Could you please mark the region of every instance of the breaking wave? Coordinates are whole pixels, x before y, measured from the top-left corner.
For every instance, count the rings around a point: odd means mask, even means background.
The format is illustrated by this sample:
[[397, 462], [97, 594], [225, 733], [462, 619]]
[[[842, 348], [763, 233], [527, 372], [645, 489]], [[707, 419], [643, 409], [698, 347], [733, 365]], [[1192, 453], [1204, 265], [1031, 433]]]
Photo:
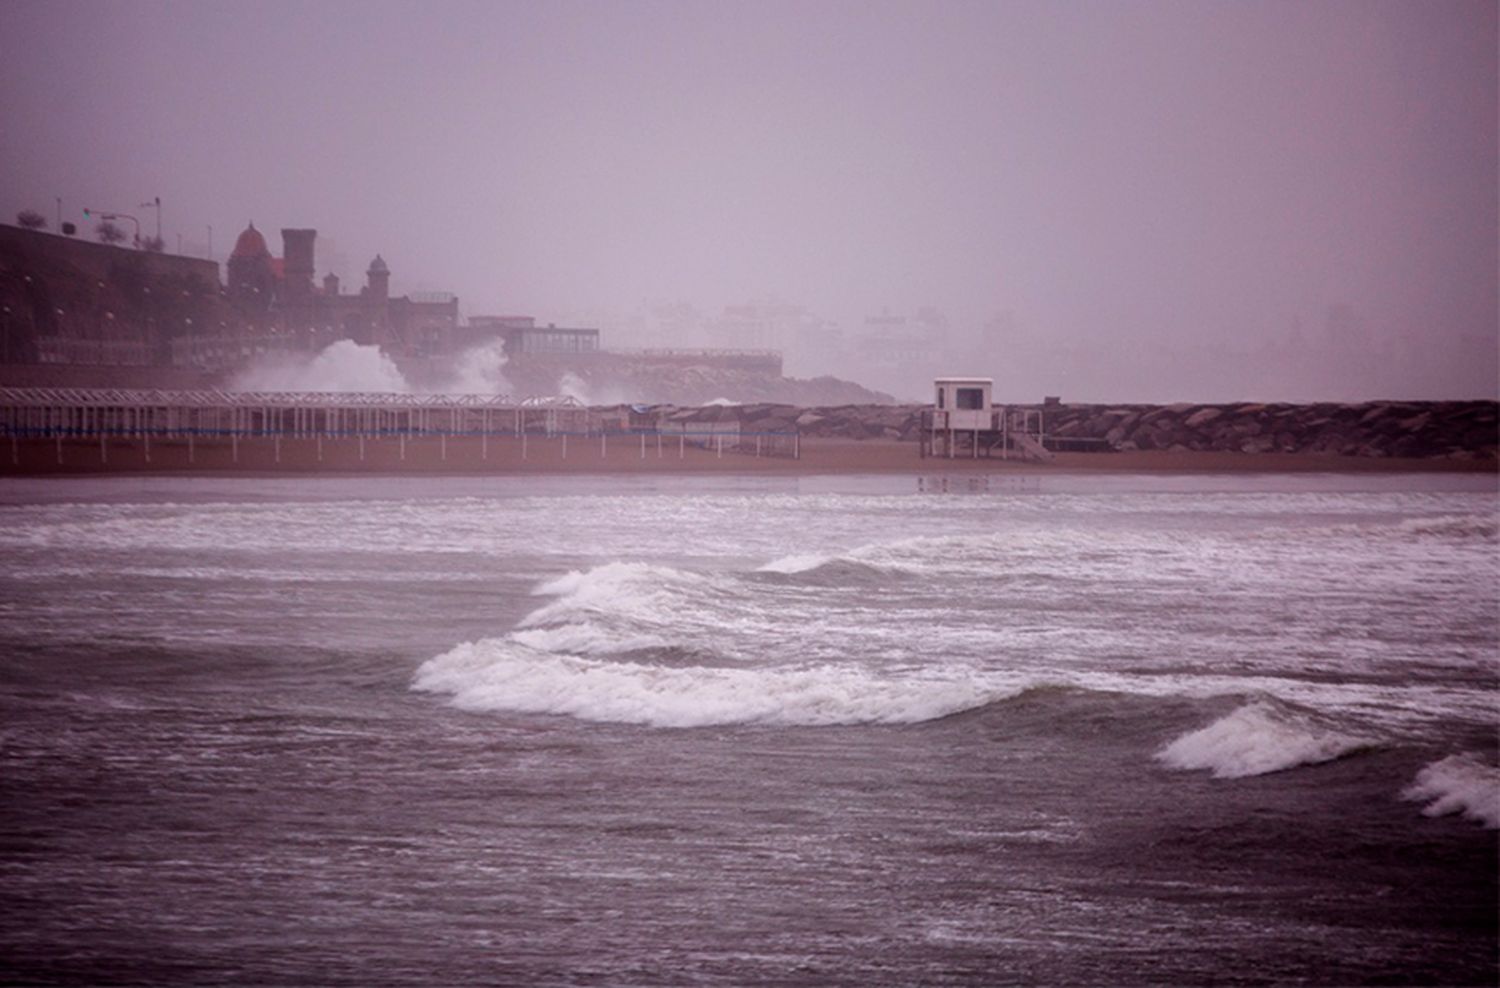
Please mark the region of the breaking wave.
[[836, 557], [814, 554], [792, 554], [767, 563], [760, 567], [758, 571], [783, 574], [796, 574], [812, 571], [833, 562]]
[[1402, 533], [1420, 537], [1493, 540], [1500, 539], [1500, 520], [1493, 516], [1475, 515], [1447, 515], [1432, 517], [1407, 519], [1397, 524]]
[[644, 563], [617, 562], [566, 574], [539, 584], [532, 593], [546, 600], [503, 637], [462, 644], [420, 666], [413, 684], [414, 689], [450, 694], [455, 704], [465, 709], [564, 714], [587, 720], [672, 727], [738, 724], [813, 725], [914, 723], [943, 717], [1014, 695], [1029, 685], [1019, 676], [983, 676], [965, 669], [876, 669], [842, 660], [836, 648], [819, 653], [783, 615], [767, 614], [751, 582], [733, 574], [700, 573]]
[[1418, 772], [1413, 783], [1402, 792], [1402, 798], [1416, 802], [1428, 802], [1421, 812], [1430, 817], [1458, 813], [1491, 829], [1500, 828], [1500, 768], [1484, 763], [1475, 752], [1449, 756], [1428, 765]]
[[827, 726], [834, 725], [915, 723], [940, 718], [1017, 695], [1024, 687], [1001, 688], [972, 679], [885, 677], [856, 666], [748, 669], [644, 665], [541, 652], [505, 638], [463, 644], [425, 663], [417, 672], [414, 689], [451, 694], [455, 705], [468, 710], [563, 714], [586, 720], [675, 728], [739, 724]]
[[1186, 770], [1210, 770], [1215, 778], [1237, 778], [1267, 774], [1300, 766], [1327, 762], [1375, 745], [1376, 739], [1346, 733], [1329, 725], [1319, 716], [1285, 703], [1263, 698], [1243, 706], [1206, 727], [1182, 735], [1158, 751], [1155, 757], [1169, 767]]
[[[1395, 520], [1345, 522], [1299, 529], [1301, 537], [1363, 537], [1394, 538], [1402, 542], [1419, 543], [1431, 540], [1440, 540], [1456, 542], [1500, 542], [1500, 519], [1493, 515], [1475, 514], [1450, 514], [1412, 517]], [[1280, 539], [1285, 537], [1283, 532], [1269, 531], [1260, 536], [1267, 539]]]
[[573, 612], [605, 611], [638, 614], [659, 612], [664, 605], [680, 602], [680, 598], [711, 587], [715, 582], [712, 576], [653, 564], [614, 562], [583, 571], [574, 571], [540, 584], [533, 590], [533, 596], [557, 596], [560, 600], [533, 613], [523, 622], [523, 626], [542, 624]]
[[844, 569], [893, 574], [936, 575], [951, 572], [971, 574], [977, 567], [1005, 562], [1012, 555], [1015, 535], [990, 534], [974, 536], [924, 536], [868, 544], [837, 554], [793, 554], [778, 558], [759, 567], [762, 573], [799, 574]]

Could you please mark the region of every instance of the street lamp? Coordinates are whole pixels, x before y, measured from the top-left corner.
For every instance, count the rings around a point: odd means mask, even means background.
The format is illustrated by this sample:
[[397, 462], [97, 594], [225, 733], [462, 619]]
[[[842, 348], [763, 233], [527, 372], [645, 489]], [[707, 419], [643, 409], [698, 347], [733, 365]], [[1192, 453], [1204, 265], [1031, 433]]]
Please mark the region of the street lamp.
[[140, 241], [140, 228], [138, 219], [132, 215], [114, 212], [104, 212], [83, 208], [83, 215], [87, 218], [98, 218], [102, 220], [110, 220], [125, 219], [131, 221], [135, 226], [134, 245], [139, 247]]
[[159, 243], [162, 239], [161, 216], [161, 200], [159, 196], [151, 202], [140, 203], [139, 208], [148, 209], [155, 209], [156, 213], [156, 238]]

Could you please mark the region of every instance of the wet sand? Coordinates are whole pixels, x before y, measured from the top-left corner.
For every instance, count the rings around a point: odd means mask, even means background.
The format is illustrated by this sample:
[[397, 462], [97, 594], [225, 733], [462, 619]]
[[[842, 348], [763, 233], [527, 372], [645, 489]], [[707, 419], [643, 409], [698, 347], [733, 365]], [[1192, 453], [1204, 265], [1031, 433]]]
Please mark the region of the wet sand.
[[272, 474], [342, 473], [417, 474], [691, 473], [712, 472], [799, 475], [827, 474], [1040, 473], [1441, 472], [1496, 473], [1496, 460], [1414, 459], [1358, 457], [1318, 454], [1143, 451], [1111, 453], [1058, 453], [1050, 464], [993, 457], [922, 458], [915, 443], [883, 440], [802, 439], [799, 457], [757, 454], [754, 448], [701, 449], [668, 437], [505, 437], [485, 438], [280, 439], [262, 438], [237, 441], [112, 439], [107, 442], [38, 440], [14, 442], [0, 452], [0, 475], [131, 473]]

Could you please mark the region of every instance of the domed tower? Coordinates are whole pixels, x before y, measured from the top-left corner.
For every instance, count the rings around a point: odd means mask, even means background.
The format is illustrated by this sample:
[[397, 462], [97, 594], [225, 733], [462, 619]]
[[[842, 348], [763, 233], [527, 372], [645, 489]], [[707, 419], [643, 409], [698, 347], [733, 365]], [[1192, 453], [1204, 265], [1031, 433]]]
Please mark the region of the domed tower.
[[368, 292], [371, 297], [383, 300], [389, 299], [389, 284], [390, 272], [388, 266], [378, 253], [367, 270]]
[[229, 293], [233, 297], [253, 302], [263, 308], [269, 306], [274, 290], [272, 259], [263, 236], [251, 222], [239, 235], [226, 266]]

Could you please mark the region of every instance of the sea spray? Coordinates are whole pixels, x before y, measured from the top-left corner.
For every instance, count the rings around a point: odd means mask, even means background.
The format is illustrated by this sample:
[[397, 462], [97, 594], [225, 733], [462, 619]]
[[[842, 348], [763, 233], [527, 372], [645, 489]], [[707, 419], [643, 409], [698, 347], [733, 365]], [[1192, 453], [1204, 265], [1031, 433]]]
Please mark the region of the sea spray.
[[1401, 792], [1404, 799], [1428, 803], [1421, 812], [1431, 817], [1458, 813], [1491, 829], [1500, 828], [1500, 768], [1484, 763], [1474, 751], [1446, 757], [1426, 766], [1418, 772], [1413, 783]]
[[348, 339], [334, 342], [315, 355], [284, 353], [264, 356], [237, 375], [230, 388], [237, 391], [352, 392], [410, 393], [412, 388], [392, 359], [377, 346], [360, 344]]
[[467, 349], [454, 360], [452, 373], [440, 386], [439, 390], [452, 394], [496, 395], [510, 392], [514, 387], [504, 372], [508, 360], [503, 341], [498, 339]]
[[590, 405], [595, 403], [592, 390], [582, 378], [572, 371], [566, 371], [561, 375], [557, 386], [560, 395], [573, 398], [585, 405]]
[[1215, 778], [1236, 778], [1260, 775], [1310, 764], [1327, 762], [1375, 744], [1374, 739], [1340, 731], [1312, 713], [1278, 701], [1263, 699], [1244, 705], [1206, 727], [1184, 734], [1161, 749], [1155, 757], [1170, 767], [1187, 770], [1209, 769]]

